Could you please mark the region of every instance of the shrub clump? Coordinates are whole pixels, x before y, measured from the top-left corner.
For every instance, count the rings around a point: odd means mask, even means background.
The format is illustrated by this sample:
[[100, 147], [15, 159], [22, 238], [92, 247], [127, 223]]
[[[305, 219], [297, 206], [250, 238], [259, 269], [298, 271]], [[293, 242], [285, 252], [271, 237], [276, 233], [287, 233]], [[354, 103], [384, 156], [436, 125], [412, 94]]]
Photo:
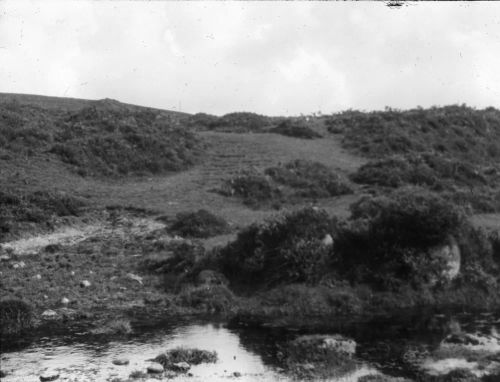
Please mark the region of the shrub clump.
[[279, 123], [277, 126], [269, 130], [269, 132], [275, 133], [287, 136], [305, 139], [311, 139], [322, 138], [322, 135], [315, 131], [310, 127], [309, 127], [305, 121], [297, 119], [287, 118]]
[[246, 228], [239, 233], [235, 241], [222, 248], [218, 254], [218, 259], [222, 272], [231, 282], [257, 286], [275, 285], [281, 283], [304, 282], [312, 282], [322, 275], [322, 263], [328, 255], [329, 248], [321, 243], [324, 236], [331, 231], [332, 221], [324, 211], [320, 211], [310, 208], [305, 208], [280, 217], [261, 224], [254, 224]]
[[210, 351], [192, 348], [177, 347], [157, 356], [154, 361], [159, 363], [163, 365], [165, 369], [171, 369], [174, 364], [181, 362], [185, 362], [191, 365], [198, 365], [204, 363], [213, 363], [217, 362], [218, 358], [216, 351]]
[[282, 195], [281, 191], [276, 186], [272, 184], [268, 178], [262, 175], [250, 173], [248, 174], [244, 174], [228, 180], [224, 184], [218, 192], [225, 196], [235, 196], [241, 198], [245, 205], [255, 208], [272, 203], [280, 203]]
[[129, 320], [121, 318], [115, 319], [102, 323], [91, 330], [91, 333], [95, 335], [119, 335], [130, 334], [132, 331], [132, 327]]
[[229, 224], [221, 217], [217, 216], [207, 210], [201, 209], [195, 212], [185, 212], [177, 214], [174, 222], [170, 225], [169, 230], [174, 233], [184, 237], [206, 238], [222, 234], [227, 233], [229, 229]]
[[268, 117], [254, 113], [248, 112], [235, 112], [226, 114], [210, 123], [210, 128], [215, 130], [231, 132], [261, 132], [266, 130], [272, 123], [272, 119]]
[[316, 162], [305, 160], [294, 160], [283, 165], [266, 169], [265, 173], [271, 177], [276, 182], [282, 185], [288, 186], [294, 189], [294, 195], [300, 197], [323, 198], [337, 196], [353, 192], [345, 179], [323, 164]]
[[444, 244], [450, 236], [457, 237], [466, 224], [463, 212], [453, 204], [443, 199], [437, 194], [422, 189], [406, 188], [388, 196], [363, 198], [351, 207], [351, 220], [338, 228], [334, 246], [334, 267], [353, 280], [359, 282], [369, 282], [385, 287], [402, 285], [401, 283], [412, 282], [416, 285], [421, 285], [440, 275], [445, 264], [436, 263], [429, 252], [430, 248]]
[[0, 300], [0, 334], [3, 336], [17, 335], [32, 328], [34, 320], [32, 307], [24, 301], [15, 299]]

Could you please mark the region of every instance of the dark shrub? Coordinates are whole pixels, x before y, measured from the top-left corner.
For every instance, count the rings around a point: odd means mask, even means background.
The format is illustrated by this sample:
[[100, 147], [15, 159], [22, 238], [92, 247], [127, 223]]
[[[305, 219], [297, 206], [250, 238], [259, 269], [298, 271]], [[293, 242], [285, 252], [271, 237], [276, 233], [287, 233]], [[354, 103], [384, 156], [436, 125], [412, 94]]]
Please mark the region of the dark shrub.
[[210, 128], [222, 131], [235, 132], [260, 132], [266, 130], [270, 126], [272, 122], [271, 118], [258, 114], [247, 112], [235, 112], [233, 113], [226, 114], [210, 124]]
[[350, 193], [353, 191], [344, 179], [329, 168], [321, 163], [304, 160], [297, 160], [286, 163], [285, 165], [269, 168], [264, 171], [268, 175], [276, 182], [294, 188], [296, 196], [303, 197], [319, 198], [336, 196]]
[[322, 275], [322, 267], [324, 260], [328, 255], [329, 249], [322, 245], [321, 241], [326, 234], [330, 232], [333, 224], [331, 220], [324, 211], [318, 211], [309, 208], [290, 213], [262, 224], [253, 224], [240, 232], [236, 240], [219, 251], [219, 263], [222, 271], [229, 280], [235, 283], [241, 283], [256, 286], [266, 286], [294, 282], [313, 282]]
[[175, 302], [179, 305], [197, 310], [205, 313], [216, 314], [227, 314], [235, 310], [237, 304], [237, 300], [231, 290], [223, 285], [203, 285], [201, 286], [189, 286], [182, 290], [176, 297]]
[[201, 209], [196, 212], [185, 212], [177, 214], [174, 221], [169, 228], [170, 231], [181, 236], [201, 238], [205, 238], [222, 234], [227, 233], [229, 229], [228, 223], [222, 218], [215, 215], [204, 209]]
[[279, 123], [277, 126], [269, 130], [271, 132], [287, 136], [299, 138], [308, 139], [322, 138], [322, 135], [315, 131], [310, 127], [308, 126], [306, 122], [302, 120], [296, 119], [287, 118]]
[[387, 197], [363, 198], [352, 206], [352, 215], [351, 220], [339, 228], [334, 242], [334, 267], [355, 281], [369, 281], [384, 287], [397, 286], [401, 283], [412, 282], [417, 285], [424, 284], [442, 271], [444, 264], [436, 264], [429, 254], [429, 248], [445, 243], [450, 235], [458, 236], [464, 224], [463, 212], [436, 194], [418, 188], [406, 188], [398, 191]]
[[245, 174], [226, 181], [223, 187], [219, 192], [223, 195], [228, 196], [236, 196], [243, 199], [244, 204], [253, 207], [259, 207], [281, 199], [281, 191], [275, 186], [264, 176], [257, 174]]
[[209, 129], [209, 130], [214, 128], [218, 125], [219, 117], [212, 115], [204, 113], [198, 113], [188, 117], [184, 122], [190, 127], [201, 129]]
[[15, 299], [0, 300], [0, 331], [1, 335], [16, 335], [33, 327], [33, 314], [31, 306], [23, 301]]

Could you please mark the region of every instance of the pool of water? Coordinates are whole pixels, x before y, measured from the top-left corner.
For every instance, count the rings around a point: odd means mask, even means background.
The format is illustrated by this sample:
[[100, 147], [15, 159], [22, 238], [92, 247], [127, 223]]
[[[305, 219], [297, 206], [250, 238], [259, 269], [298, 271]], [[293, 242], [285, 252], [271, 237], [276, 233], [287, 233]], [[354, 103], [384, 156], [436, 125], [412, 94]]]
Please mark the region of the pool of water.
[[[110, 341], [76, 332], [70, 334], [39, 336], [23, 348], [4, 352], [1, 356], [1, 369], [9, 374], [1, 381], [39, 381], [39, 376], [46, 372], [60, 374], [59, 381], [111, 381], [116, 378], [125, 379], [134, 371], [145, 371], [148, 360], [167, 350], [180, 346], [198, 348], [218, 352], [218, 361], [214, 364], [204, 364], [191, 367], [190, 376], [178, 376], [175, 381], [285, 381], [289, 380], [280, 368], [276, 360], [276, 348], [299, 335], [301, 331], [286, 329], [229, 327], [221, 323], [197, 323], [169, 322], [150, 327], [135, 325], [135, 333], [127, 337]], [[376, 373], [412, 377], [415, 372], [415, 361], [412, 365], [405, 360], [412, 351], [420, 358], [421, 369], [430, 374], [440, 374], [459, 367], [468, 367], [479, 376], [496, 367], [495, 361], [481, 367], [461, 356], [434, 357], [443, 347], [443, 341], [450, 332], [459, 330], [489, 340], [486, 352], [490, 355], [496, 355], [500, 365], [500, 314], [416, 315], [378, 319], [356, 323], [345, 322], [341, 323], [331, 322], [316, 331], [322, 333], [341, 333], [356, 340], [357, 344], [356, 357], [360, 366], [352, 372], [331, 379], [331, 381], [356, 382], [360, 376]], [[124, 358], [129, 360], [129, 364], [124, 366], [113, 365], [113, 359]]]

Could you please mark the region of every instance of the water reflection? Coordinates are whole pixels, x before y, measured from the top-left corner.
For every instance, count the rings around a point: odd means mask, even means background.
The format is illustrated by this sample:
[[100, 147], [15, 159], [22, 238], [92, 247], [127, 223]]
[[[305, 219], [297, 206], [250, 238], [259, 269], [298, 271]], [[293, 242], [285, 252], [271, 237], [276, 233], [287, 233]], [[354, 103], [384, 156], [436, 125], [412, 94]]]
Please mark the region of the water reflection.
[[[38, 381], [41, 373], [48, 370], [57, 370], [62, 381], [110, 381], [115, 378], [125, 379], [135, 370], [145, 371], [146, 361], [169, 349], [181, 346], [217, 351], [219, 359], [217, 363], [192, 366], [192, 377], [179, 377], [177, 381], [226, 381], [230, 378], [240, 381], [282, 381], [287, 379], [280, 371], [276, 357], [278, 347], [302, 332], [283, 329], [259, 328], [230, 328], [218, 323], [202, 323], [188, 324], [184, 322], [164, 322], [152, 327], [135, 326], [136, 330], [133, 335], [110, 342], [98, 336], [64, 335], [39, 337], [24, 349], [4, 353], [1, 360], [2, 370], [8, 372], [5, 382]], [[315, 328], [316, 332], [341, 333], [355, 339], [358, 344], [356, 357], [361, 360], [359, 370], [335, 381], [355, 382], [360, 376], [372, 373], [375, 369], [391, 375], [411, 377], [415, 375], [415, 365], [407, 360], [412, 348], [418, 356], [436, 354], [447, 334], [458, 327], [467, 332], [490, 336], [500, 330], [500, 315], [477, 315], [453, 316], [441, 315], [385, 318], [362, 323], [331, 323], [322, 328]], [[454, 363], [451, 357], [451, 361], [441, 360], [435, 365], [450, 369], [457, 365], [471, 364], [466, 360], [460, 359]], [[114, 365], [112, 361], [117, 358], [126, 358], [131, 362], [124, 366]], [[234, 377], [236, 371], [241, 377]]]

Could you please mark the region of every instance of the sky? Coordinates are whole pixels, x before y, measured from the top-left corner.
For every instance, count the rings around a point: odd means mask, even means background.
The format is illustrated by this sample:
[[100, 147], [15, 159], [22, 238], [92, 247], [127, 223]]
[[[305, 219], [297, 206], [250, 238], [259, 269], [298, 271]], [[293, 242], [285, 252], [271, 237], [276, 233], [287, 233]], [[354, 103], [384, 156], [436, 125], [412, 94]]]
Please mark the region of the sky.
[[236, 111], [248, 111], [271, 115], [296, 115], [316, 112], [329, 113], [347, 109], [376, 110], [389, 107], [402, 109], [464, 103], [479, 108], [491, 106], [500, 107], [500, 2], [418, 2], [395, 8], [379, 2], [280, 2], [43, 1], [0, 0], [0, 92], [24, 93], [94, 99], [111, 98], [124, 102], [192, 113], [203, 112], [219, 115]]

